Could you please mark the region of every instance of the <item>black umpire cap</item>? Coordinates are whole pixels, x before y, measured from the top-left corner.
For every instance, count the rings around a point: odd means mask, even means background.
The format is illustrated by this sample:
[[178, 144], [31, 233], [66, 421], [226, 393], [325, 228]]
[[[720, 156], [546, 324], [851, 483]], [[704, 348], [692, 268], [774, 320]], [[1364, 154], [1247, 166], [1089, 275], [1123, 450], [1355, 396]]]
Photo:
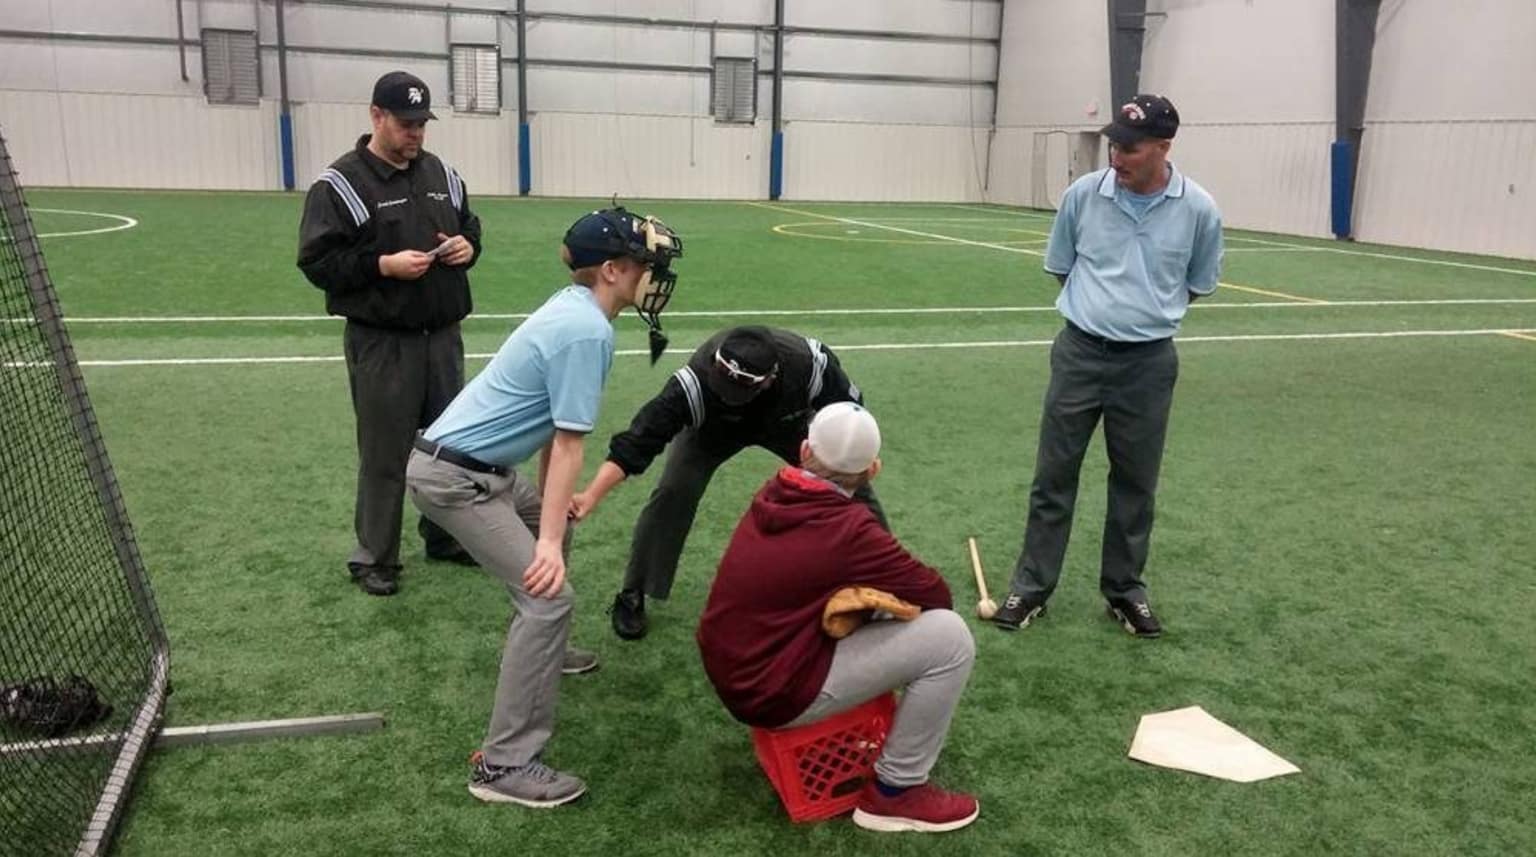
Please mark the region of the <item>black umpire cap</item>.
[[378, 78], [373, 90], [372, 105], [388, 111], [404, 121], [414, 121], [438, 119], [431, 110], [431, 97], [429, 88], [421, 79], [405, 71], [393, 71]]
[[745, 326], [734, 329], [721, 341], [706, 381], [712, 391], [729, 405], [738, 406], [748, 402], [772, 385], [779, 369], [778, 354], [772, 335], [766, 328], [759, 326]]
[[1099, 132], [1115, 143], [1129, 146], [1147, 138], [1173, 139], [1180, 123], [1179, 114], [1170, 101], [1160, 95], [1140, 94], [1119, 108], [1112, 122], [1103, 127]]

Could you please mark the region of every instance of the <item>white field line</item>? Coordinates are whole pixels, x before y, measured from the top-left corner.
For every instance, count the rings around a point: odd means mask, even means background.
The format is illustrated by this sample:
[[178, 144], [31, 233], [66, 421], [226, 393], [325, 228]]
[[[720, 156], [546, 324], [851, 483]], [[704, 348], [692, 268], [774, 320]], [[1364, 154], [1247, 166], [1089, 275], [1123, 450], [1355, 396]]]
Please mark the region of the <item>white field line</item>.
[[[782, 309], [673, 311], [664, 312], [664, 318], [802, 317], [835, 316], [882, 316], [1054, 312], [1054, 305], [1035, 306], [990, 306]], [[1307, 303], [1293, 301], [1275, 302], [1197, 302], [1191, 310], [1292, 308], [1299, 307], [1332, 307], [1339, 308], [1474, 305], [1507, 305], [1536, 304], [1536, 298], [1464, 298], [1460, 299], [1398, 299], [1337, 301], [1313, 300]], [[326, 315], [249, 315], [245, 316], [138, 316], [65, 317], [65, 325], [86, 324], [205, 324], [209, 323], [342, 322], [342, 318]], [[528, 313], [476, 313], [465, 320], [524, 320]], [[32, 319], [13, 318], [4, 320], [12, 324], [30, 324]], [[639, 321], [626, 313], [622, 319]]]
[[[1441, 260], [1341, 248], [1313, 246], [1239, 236], [1226, 236], [1225, 241], [1238, 241], [1264, 245], [1268, 249], [1292, 251], [1321, 252], [1458, 268], [1536, 277], [1536, 270], [1516, 269], [1447, 260]], [[958, 204], [946, 204], [947, 207], [976, 211], [985, 211], [1035, 219], [1054, 220], [1054, 217], [1028, 212]], [[1260, 248], [1226, 248], [1230, 250], [1239, 249], [1255, 252]]]
[[80, 236], [107, 233], [133, 228], [138, 225], [138, 221], [130, 217], [109, 213], [85, 211], [42, 208], [28, 208], [31, 212], [78, 215], [112, 219], [120, 222], [116, 225], [97, 229], [64, 232], [44, 233], [37, 233], [36, 238], [50, 238]]
[[1321, 248], [1301, 246], [1289, 247], [1237, 247], [1225, 246], [1222, 253], [1244, 252], [1261, 253], [1313, 252], [1325, 252], [1330, 248]]
[[1277, 248], [1300, 249], [1354, 256], [1424, 264], [1533, 277], [1536, 277], [1536, 270], [1526, 270], [1445, 260], [1441, 260], [1338, 248], [1332, 247], [1320, 247], [1242, 237], [1234, 237], [1226, 240], [1238, 240]]
[[996, 215], [1031, 218], [1048, 221], [1054, 221], [1054, 215], [1046, 215], [1035, 212], [968, 204], [941, 204], [946, 207], [964, 210], [986, 212]]
[[[1536, 328], [1495, 328], [1489, 329], [1433, 330], [1365, 332], [1215, 335], [1178, 337], [1178, 343], [1348, 340], [1536, 334]], [[131, 367], [332, 363], [344, 361], [343, 355], [318, 355], [312, 356], [178, 358], [156, 358], [78, 361], [81, 367]], [[1034, 339], [832, 345], [833, 350], [840, 352], [869, 351], [921, 351], [928, 350], [1027, 347], [1051, 345], [1053, 339]], [[49, 361], [16, 361], [1, 364], [5, 369], [51, 367]], [[649, 354], [649, 349], [622, 349], [614, 351], [617, 356], [640, 356]], [[668, 349], [666, 355], [690, 356], [692, 349]], [[495, 353], [473, 353], [465, 355], [467, 359], [490, 359]]]
[[782, 213], [789, 213], [874, 229], [884, 230], [954, 243], [969, 246], [973, 246], [1044, 257], [1044, 252], [995, 243], [975, 241], [952, 236], [880, 224], [875, 222], [832, 216], [778, 205], [749, 201], [744, 204]]

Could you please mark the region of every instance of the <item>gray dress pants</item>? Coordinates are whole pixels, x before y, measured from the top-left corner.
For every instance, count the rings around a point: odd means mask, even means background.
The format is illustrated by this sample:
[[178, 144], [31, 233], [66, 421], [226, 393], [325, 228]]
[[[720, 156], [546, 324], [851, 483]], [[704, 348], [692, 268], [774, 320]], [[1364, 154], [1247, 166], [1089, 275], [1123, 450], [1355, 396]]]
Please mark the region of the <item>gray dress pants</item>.
[[[707, 443], [696, 430], [690, 428], [678, 434], [669, 446], [663, 471], [636, 523], [622, 589], [640, 591], [649, 597], [668, 599], [677, 572], [678, 563], [701, 500], [715, 471], [729, 459], [744, 449], [746, 444]], [[803, 425], [800, 433], [766, 441], [760, 445], [790, 464], [799, 464], [800, 442], [806, 437]], [[883, 527], [890, 530], [882, 506], [867, 483], [855, 492], [853, 497], [869, 507]]]
[[[348, 321], [344, 333], [344, 350], [356, 423], [356, 439], [359, 457], [354, 524], [357, 542], [348, 560], [349, 566], [399, 569], [406, 461], [416, 433], [433, 423], [464, 385], [464, 351], [458, 322], [429, 332], [382, 329]], [[458, 551], [451, 536], [424, 517], [417, 524], [429, 555], [451, 554]]]
[[559, 693], [562, 663], [569, 636], [574, 596], [568, 580], [554, 598], [534, 597], [523, 588], [522, 575], [532, 559], [540, 521], [541, 499], [531, 479], [514, 471], [502, 476], [474, 472], [413, 449], [405, 472], [410, 496], [420, 512], [446, 529], [477, 561], [481, 568], [504, 583], [516, 610], [507, 631], [489, 725], [482, 749], [486, 763], [498, 766], [520, 766], [539, 756], [552, 736]]
[[911, 621], [872, 621], [838, 642], [831, 668], [817, 699], [786, 727], [803, 726], [856, 706], [889, 690], [903, 690], [891, 729], [875, 769], [878, 778], [890, 786], [909, 787], [926, 782], [944, 744], [952, 717], [974, 664], [974, 641], [964, 619], [952, 610], [927, 610]]
[[1110, 343], [1069, 326], [1058, 333], [1051, 350], [1051, 377], [1045, 397], [1023, 548], [1011, 582], [1011, 591], [1034, 601], [1045, 601], [1057, 585], [1069, 539], [1082, 461], [1096, 426], [1102, 418], [1109, 465], [1107, 509], [1101, 550], [1100, 589], [1105, 598], [1144, 600], [1145, 588], [1142, 577], [1149, 553], [1155, 496], [1178, 366], [1177, 353], [1171, 338], [1147, 343]]

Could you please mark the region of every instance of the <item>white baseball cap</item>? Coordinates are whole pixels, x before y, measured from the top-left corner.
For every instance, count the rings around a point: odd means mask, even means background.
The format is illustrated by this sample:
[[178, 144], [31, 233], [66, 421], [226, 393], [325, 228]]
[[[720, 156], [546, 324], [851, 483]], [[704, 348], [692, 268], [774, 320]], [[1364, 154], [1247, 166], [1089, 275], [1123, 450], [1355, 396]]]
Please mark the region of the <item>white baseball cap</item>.
[[838, 402], [822, 408], [809, 424], [808, 441], [815, 458], [834, 471], [844, 474], [857, 474], [867, 470], [878, 456], [881, 444], [881, 435], [875, 419], [869, 411], [854, 402]]

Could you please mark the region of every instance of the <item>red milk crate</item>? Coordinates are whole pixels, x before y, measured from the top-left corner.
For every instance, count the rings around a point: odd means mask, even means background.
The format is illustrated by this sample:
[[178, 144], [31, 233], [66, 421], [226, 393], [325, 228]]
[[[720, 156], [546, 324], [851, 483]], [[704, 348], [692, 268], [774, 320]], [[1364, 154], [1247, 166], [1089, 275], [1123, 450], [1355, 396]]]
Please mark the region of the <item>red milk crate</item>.
[[887, 693], [849, 710], [801, 727], [773, 730], [752, 728], [752, 738], [757, 759], [794, 822], [805, 822], [829, 818], [852, 810], [865, 783], [873, 776], [873, 766], [879, 755], [894, 717], [896, 702], [894, 694]]

